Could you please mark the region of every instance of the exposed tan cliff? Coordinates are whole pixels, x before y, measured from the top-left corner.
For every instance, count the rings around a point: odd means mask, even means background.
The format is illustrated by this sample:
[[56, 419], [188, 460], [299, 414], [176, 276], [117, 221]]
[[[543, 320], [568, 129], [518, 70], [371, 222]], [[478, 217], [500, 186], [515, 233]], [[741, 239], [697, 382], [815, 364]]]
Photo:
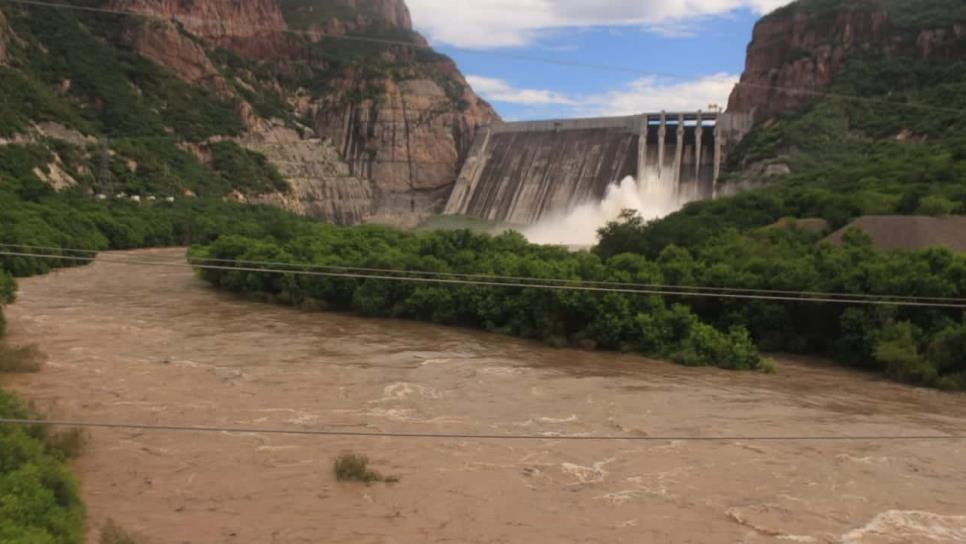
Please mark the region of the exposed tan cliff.
[[904, 56], [920, 60], [949, 60], [964, 58], [962, 39], [966, 33], [966, 25], [955, 21], [933, 28], [910, 28], [902, 21], [880, 0], [860, 0], [845, 2], [830, 8], [818, 2], [804, 0], [781, 9], [757, 22], [747, 53], [745, 69], [729, 100], [728, 111], [755, 112], [755, 121], [763, 121], [785, 112], [798, 109], [831, 85], [847, 59], [854, 55], [866, 53], [888, 57]]
[[[238, 140], [245, 146], [265, 154], [294, 188], [291, 194], [261, 195], [257, 200], [275, 203], [291, 210], [339, 222], [353, 223], [373, 219], [397, 223], [412, 223], [414, 218], [440, 211], [478, 128], [499, 119], [490, 106], [476, 96], [452, 61], [433, 53], [421, 54], [425, 41], [413, 32], [409, 10], [401, 0], [339, 0], [314, 4], [284, 0], [214, 0], [210, 1], [158, 0], [114, 0], [115, 7], [148, 15], [150, 19], [131, 22], [123, 38], [130, 48], [194, 85], [202, 85], [217, 94], [237, 99], [248, 133]], [[373, 61], [347, 65], [327, 45], [342, 46], [338, 54], [355, 54], [355, 41], [330, 40], [350, 34], [355, 37], [388, 30], [403, 32], [415, 46], [381, 46]], [[245, 99], [266, 91], [280, 96], [289, 110], [286, 120], [269, 120]], [[221, 65], [216, 50], [227, 50], [250, 63], [242, 68]], [[314, 78], [298, 84], [305, 70], [326, 73], [325, 81]], [[300, 125], [300, 130], [277, 131], [279, 124]], [[358, 41], [360, 50], [372, 44]], [[392, 67], [379, 72], [374, 66]]]
[[153, 21], [148, 23], [131, 25], [127, 30], [124, 37], [132, 48], [146, 58], [172, 71], [188, 83], [202, 85], [222, 96], [232, 95], [229, 86], [208, 57], [203, 47], [189, 36], [181, 32], [174, 22]]
[[228, 40], [268, 36], [287, 27], [276, 0], [111, 0], [108, 8], [139, 13], [156, 18], [176, 21], [190, 34], [206, 40], [221, 42]]

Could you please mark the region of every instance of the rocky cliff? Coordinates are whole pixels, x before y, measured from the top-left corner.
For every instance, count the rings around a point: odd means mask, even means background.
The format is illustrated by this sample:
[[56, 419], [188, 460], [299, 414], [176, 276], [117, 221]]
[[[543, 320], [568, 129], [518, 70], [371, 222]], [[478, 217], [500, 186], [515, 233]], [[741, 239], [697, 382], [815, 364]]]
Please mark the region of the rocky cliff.
[[[160, 113], [158, 136], [185, 140], [196, 159], [212, 167], [206, 146], [228, 139], [265, 158], [287, 181], [291, 190], [263, 193], [244, 187], [225, 187], [237, 199], [274, 203], [300, 213], [347, 224], [374, 220], [404, 225], [441, 209], [478, 128], [499, 119], [490, 106], [476, 96], [452, 61], [433, 52], [413, 29], [410, 14], [402, 0], [107, 0], [104, 7], [138, 16], [118, 16], [85, 12], [59, 15], [64, 32], [90, 33], [99, 43], [84, 44], [118, 58], [117, 68], [102, 66], [103, 79], [124, 80], [136, 88], [131, 107], [157, 99], [151, 113]], [[34, 38], [23, 47], [24, 70], [36, 63], [36, 74], [85, 118], [95, 117], [93, 128], [74, 122], [72, 127], [95, 136], [113, 132], [115, 137], [138, 137], [147, 130], [136, 126], [119, 129], [106, 114], [126, 101], [106, 95], [117, 92], [98, 85], [78, 85], [75, 68], [91, 59], [50, 59], [58, 45], [46, 43], [56, 35], [41, 20], [51, 10], [29, 7], [10, 8], [20, 30]], [[122, 184], [115, 175], [112, 182], [135, 193], [144, 183]], [[203, 98], [192, 105], [177, 102], [187, 94]], [[188, 87], [159, 83], [170, 75]], [[3, 27], [0, 23], [0, 59], [3, 52]], [[51, 79], [51, 64], [63, 73]], [[39, 111], [31, 121], [48, 120]], [[183, 192], [198, 192], [187, 185]]]
[[762, 121], [799, 108], [813, 99], [816, 92], [827, 91], [850, 58], [905, 58], [911, 61], [948, 61], [966, 58], [966, 4], [956, 0], [855, 0], [832, 2], [825, 0], [800, 0], [765, 17], [756, 25], [747, 53], [745, 70], [729, 101], [729, 111], [754, 112], [756, 121]]

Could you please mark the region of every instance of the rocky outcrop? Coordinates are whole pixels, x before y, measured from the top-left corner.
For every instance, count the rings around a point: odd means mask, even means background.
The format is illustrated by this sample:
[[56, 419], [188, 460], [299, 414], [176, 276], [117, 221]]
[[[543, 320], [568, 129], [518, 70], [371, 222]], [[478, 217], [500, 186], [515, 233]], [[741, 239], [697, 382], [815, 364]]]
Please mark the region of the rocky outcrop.
[[757, 122], [768, 119], [784, 112], [800, 108], [814, 97], [814, 92], [827, 88], [851, 49], [867, 47], [882, 42], [888, 23], [888, 13], [874, 9], [874, 3], [869, 3], [868, 9], [857, 9], [838, 13], [832, 19], [793, 9], [762, 19], [755, 27], [751, 43], [748, 47], [745, 69], [729, 100], [728, 110], [734, 112], [753, 112]]
[[[451, 100], [435, 81], [419, 79], [400, 82], [385, 82], [385, 96], [378, 104], [370, 102], [347, 106], [343, 109], [319, 112], [316, 127], [321, 137], [332, 140], [348, 164], [353, 175], [373, 181], [384, 200], [380, 213], [404, 215], [425, 209], [427, 193], [444, 192], [454, 183], [477, 128], [492, 121], [494, 115], [473, 96], [466, 96], [468, 106], [463, 110], [454, 108]], [[440, 208], [446, 197], [444, 193], [429, 207]]]
[[304, 139], [290, 129], [277, 127], [272, 130], [244, 138], [240, 143], [250, 150], [261, 153], [273, 163], [290, 184], [291, 190], [287, 193], [274, 193], [252, 197], [247, 201], [275, 205], [300, 214], [325, 218], [341, 224], [351, 224], [363, 222], [373, 216], [374, 191], [371, 182], [351, 175], [349, 168], [331, 142], [318, 139]]
[[394, 28], [408, 30], [412, 30], [412, 22], [409, 10], [405, 3], [400, 0], [337, 0], [338, 2], [348, 7], [365, 14]]
[[190, 84], [202, 85], [223, 97], [231, 96], [230, 87], [210, 60], [204, 48], [192, 38], [179, 30], [175, 22], [151, 21], [140, 24], [133, 24], [126, 30], [124, 38], [130, 47], [146, 58], [172, 71], [183, 80]]
[[[302, 0], [278, 0], [283, 14], [288, 21], [299, 26], [326, 33], [330, 35], [342, 33], [346, 31], [359, 31], [374, 25], [379, 25], [384, 28], [398, 30], [412, 30], [411, 16], [408, 8], [402, 0], [328, 0], [324, 2], [306, 2]], [[348, 18], [342, 14], [352, 14]]]
[[210, 41], [226, 44], [236, 39], [264, 37], [287, 29], [285, 22], [276, 0], [111, 0], [108, 5], [109, 9], [114, 9], [138, 13], [157, 20], [167, 20], [176, 22], [192, 35]]
[[[220, 96], [229, 96], [240, 102], [240, 114], [249, 132], [241, 139], [244, 146], [265, 154], [294, 189], [290, 194], [260, 195], [257, 200], [275, 203], [293, 211], [343, 223], [353, 223], [375, 219], [392, 223], [412, 223], [412, 218], [441, 211], [478, 128], [499, 119], [491, 107], [474, 94], [453, 62], [443, 57], [418, 58], [411, 47], [385, 47], [377, 62], [405, 67], [395, 75], [349, 66], [335, 71], [320, 39], [348, 34], [364, 34], [370, 29], [412, 32], [412, 24], [408, 8], [401, 0], [320, 0], [315, 4], [301, 0], [113, 0], [112, 6], [144, 14], [151, 19], [132, 22], [125, 31], [124, 42], [139, 54], [171, 70], [186, 82], [207, 87]], [[236, 84], [245, 86], [254, 94], [269, 92], [279, 95], [290, 107], [288, 127], [300, 122], [301, 131], [278, 132], [279, 121], [259, 117], [257, 110], [235, 91]], [[213, 59], [212, 51], [225, 49], [262, 67], [255, 83], [225, 80], [226, 69]], [[301, 69], [327, 73], [323, 89], [302, 87], [292, 83]], [[290, 32], [289, 24], [331, 13], [343, 15], [323, 20], [321, 26]], [[420, 48], [426, 42], [413, 33], [413, 43]], [[264, 73], [280, 74], [266, 81]]]
[[945, 61], [966, 58], [966, 49], [963, 38], [966, 33], [966, 22], [948, 21], [944, 27], [921, 29], [909, 28], [905, 20], [898, 20], [890, 5], [879, 0], [842, 1], [838, 7], [811, 0], [801, 0], [766, 17], [757, 23], [747, 53], [745, 69], [729, 100], [728, 110], [734, 112], [754, 112], [755, 121], [760, 122], [800, 108], [814, 98], [815, 93], [827, 89], [848, 58], [855, 54], [866, 52], [887, 56], [903, 56], [917, 59]]

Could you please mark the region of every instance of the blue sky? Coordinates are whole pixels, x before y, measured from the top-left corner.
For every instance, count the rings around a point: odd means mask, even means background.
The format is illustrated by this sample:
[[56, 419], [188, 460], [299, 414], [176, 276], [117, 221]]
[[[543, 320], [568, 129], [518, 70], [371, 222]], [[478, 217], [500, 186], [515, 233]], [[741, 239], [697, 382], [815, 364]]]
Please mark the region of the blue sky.
[[[743, 69], [745, 49], [757, 18], [788, 0], [408, 0], [417, 30], [424, 34], [436, 49], [454, 58], [476, 91], [491, 102], [506, 120], [628, 114], [665, 109], [707, 109], [709, 104], [726, 105], [728, 93]], [[538, 62], [513, 57], [544, 59], [564, 63], [603, 65], [621, 68], [612, 70]]]

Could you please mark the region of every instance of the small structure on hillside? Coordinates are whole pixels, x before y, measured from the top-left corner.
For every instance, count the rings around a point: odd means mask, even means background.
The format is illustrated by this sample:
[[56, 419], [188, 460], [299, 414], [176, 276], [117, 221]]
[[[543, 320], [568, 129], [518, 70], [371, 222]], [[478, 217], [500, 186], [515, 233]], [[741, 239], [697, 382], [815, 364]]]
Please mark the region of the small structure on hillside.
[[834, 244], [841, 244], [843, 236], [848, 229], [855, 228], [867, 234], [876, 248], [889, 250], [917, 250], [933, 247], [944, 247], [957, 252], [966, 252], [966, 216], [931, 217], [927, 216], [864, 216], [830, 235], [825, 240]]

